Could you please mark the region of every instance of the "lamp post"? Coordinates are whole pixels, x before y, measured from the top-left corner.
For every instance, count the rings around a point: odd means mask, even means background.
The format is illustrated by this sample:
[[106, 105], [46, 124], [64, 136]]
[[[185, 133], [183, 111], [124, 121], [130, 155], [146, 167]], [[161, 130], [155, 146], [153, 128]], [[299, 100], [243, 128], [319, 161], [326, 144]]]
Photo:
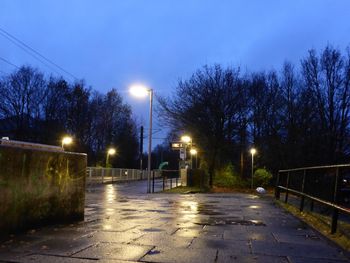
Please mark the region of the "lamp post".
[[[185, 143], [186, 143], [185, 150], [185, 164], [186, 162], [186, 148], [187, 144], [190, 144], [191, 149], [192, 147], [192, 139], [191, 137], [187, 135], [183, 135], [181, 138], [181, 141]], [[192, 168], [192, 153], [191, 155], [191, 170]]]
[[109, 157], [110, 155], [114, 155], [116, 152], [117, 151], [113, 148], [109, 148], [111, 149], [108, 149], [106, 159], [106, 165], [105, 165], [107, 169], [108, 167], [109, 161]]
[[198, 167], [197, 162], [197, 155], [198, 153], [196, 149], [192, 148], [190, 149], [191, 159], [191, 169], [192, 167], [192, 156], [195, 155], [196, 164], [195, 168], [197, 169], [197, 165]]
[[67, 137], [63, 137], [61, 146], [64, 151], [64, 145], [68, 145], [72, 143], [73, 141], [72, 137], [66, 136]]
[[253, 147], [250, 151], [252, 157], [252, 161], [251, 174], [251, 189], [253, 189], [253, 182], [254, 166], [254, 156], [256, 153], [256, 149], [254, 148]]
[[142, 98], [147, 96], [148, 94], [149, 96], [150, 105], [149, 114], [149, 127], [148, 156], [148, 166], [147, 187], [147, 193], [150, 193], [150, 189], [151, 189], [150, 185], [151, 181], [150, 182], [151, 174], [151, 159], [152, 139], [152, 116], [153, 96], [153, 89], [151, 89], [141, 85], [134, 85], [130, 87], [130, 92], [133, 96]]

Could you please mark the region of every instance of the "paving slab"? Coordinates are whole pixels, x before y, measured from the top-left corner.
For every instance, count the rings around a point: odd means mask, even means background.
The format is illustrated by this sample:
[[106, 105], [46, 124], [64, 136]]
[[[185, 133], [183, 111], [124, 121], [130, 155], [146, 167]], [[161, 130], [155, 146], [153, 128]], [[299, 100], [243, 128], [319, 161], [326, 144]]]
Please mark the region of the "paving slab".
[[92, 246], [84, 250], [74, 254], [74, 257], [93, 259], [112, 259], [132, 261], [137, 261], [145, 255], [149, 251], [154, 247], [152, 246], [148, 246], [134, 245], [115, 243], [109, 242], [107, 243], [100, 243]]
[[325, 259], [317, 258], [299, 257], [288, 257], [290, 263], [347, 263], [350, 261], [346, 259]]
[[168, 235], [161, 233], [149, 233], [145, 234], [139, 238], [131, 242], [131, 244], [143, 245], [154, 246], [159, 248], [164, 247], [171, 247], [175, 249], [180, 248], [185, 248], [189, 247], [193, 239], [192, 237], [181, 237], [172, 235]]
[[303, 254], [305, 258], [318, 259], [333, 259], [331, 260], [338, 259], [343, 260], [348, 259], [344, 255], [342, 250], [336, 247], [328, 245], [321, 246], [317, 245], [309, 245], [293, 243], [276, 243], [278, 242], [273, 243], [260, 241], [252, 241], [252, 250], [253, 254], [258, 254], [276, 256], [288, 256], [297, 257]]
[[[47, 255], [34, 254], [22, 258], [17, 262], [24, 263], [96, 263], [97, 261], [94, 259], [81, 258], [67, 257], [57, 256]], [[115, 263], [135, 263], [136, 261], [132, 262], [132, 261], [117, 260], [111, 259], [104, 260], [106, 259], [100, 259], [102, 260], [98, 260], [98, 262], [99, 263], [106, 263], [110, 262]]]
[[213, 263], [217, 256], [218, 251], [215, 249], [206, 248], [198, 249], [181, 248], [177, 249], [167, 248], [162, 248], [158, 249], [155, 249], [151, 251], [140, 260], [147, 262], [170, 263]]
[[235, 253], [234, 251], [228, 251], [224, 250], [226, 251], [219, 251], [218, 256], [216, 262], [219, 263], [229, 263], [233, 262], [244, 263], [290, 263], [290, 262], [287, 257], [273, 256], [258, 255], [244, 254], [245, 255]]

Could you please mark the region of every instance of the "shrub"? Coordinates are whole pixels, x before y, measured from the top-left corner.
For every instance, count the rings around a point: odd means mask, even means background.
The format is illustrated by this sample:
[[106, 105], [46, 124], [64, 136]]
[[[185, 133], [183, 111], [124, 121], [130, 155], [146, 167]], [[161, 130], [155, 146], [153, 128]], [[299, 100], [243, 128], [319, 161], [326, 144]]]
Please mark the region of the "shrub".
[[243, 187], [246, 185], [245, 183], [236, 172], [233, 165], [230, 163], [225, 167], [215, 172], [214, 182], [213, 182], [215, 186], [224, 187]]
[[272, 174], [270, 172], [263, 168], [260, 168], [255, 171], [253, 178], [254, 185], [257, 186], [265, 187], [269, 185], [272, 178]]

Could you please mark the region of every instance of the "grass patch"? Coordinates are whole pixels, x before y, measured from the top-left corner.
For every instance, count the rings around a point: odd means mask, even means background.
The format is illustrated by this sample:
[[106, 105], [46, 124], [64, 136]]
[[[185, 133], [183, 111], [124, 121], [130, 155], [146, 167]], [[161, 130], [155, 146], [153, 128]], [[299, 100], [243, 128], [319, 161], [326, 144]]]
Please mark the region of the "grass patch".
[[331, 234], [331, 228], [330, 230], [331, 222], [331, 218], [314, 212], [306, 211], [300, 212], [298, 208], [292, 205], [285, 203], [281, 201], [275, 201], [278, 205], [297, 217], [310, 226], [318, 231], [326, 237], [337, 244], [345, 250], [350, 251], [350, 224], [342, 221], [338, 220], [338, 225], [336, 234]]

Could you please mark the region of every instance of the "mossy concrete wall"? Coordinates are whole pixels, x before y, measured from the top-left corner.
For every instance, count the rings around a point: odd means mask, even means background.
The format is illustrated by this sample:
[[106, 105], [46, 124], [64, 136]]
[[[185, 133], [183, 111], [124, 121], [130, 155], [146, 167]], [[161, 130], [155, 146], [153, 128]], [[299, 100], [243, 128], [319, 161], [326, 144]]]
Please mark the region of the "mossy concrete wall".
[[85, 186], [87, 159], [86, 155], [74, 153], [46, 151], [5, 146], [0, 146], [0, 235], [6, 233], [12, 232], [49, 223], [64, 223], [77, 220], [83, 220], [84, 216]]

